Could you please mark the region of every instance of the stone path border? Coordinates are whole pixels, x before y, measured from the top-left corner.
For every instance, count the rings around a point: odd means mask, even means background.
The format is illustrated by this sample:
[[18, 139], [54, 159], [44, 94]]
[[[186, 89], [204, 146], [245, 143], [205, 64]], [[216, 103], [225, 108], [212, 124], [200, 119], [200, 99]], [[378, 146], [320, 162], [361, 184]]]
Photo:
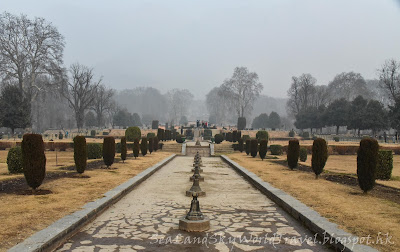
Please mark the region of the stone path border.
[[301, 202], [283, 191], [272, 186], [268, 183], [264, 181], [256, 175], [233, 161], [225, 155], [221, 155], [222, 160], [229, 164], [233, 169], [241, 175], [255, 187], [282, 208], [293, 217], [298, 220], [311, 231], [317, 234], [322, 241], [333, 241], [329, 243], [339, 251], [352, 252], [373, 252], [379, 251], [369, 246], [359, 244], [355, 244], [348, 239], [359, 241], [359, 237], [353, 235], [337, 227], [337, 224], [330, 222], [319, 214], [319, 213], [313, 210]]
[[32, 252], [43, 251], [51, 251], [56, 248], [81, 228], [101, 213], [128, 193], [134, 188], [176, 157], [176, 153], [163, 160], [120, 185], [105, 193], [103, 197], [95, 201], [85, 204], [82, 209], [64, 217], [55, 222], [48, 227], [36, 233], [10, 249], [9, 252], [32, 251]]

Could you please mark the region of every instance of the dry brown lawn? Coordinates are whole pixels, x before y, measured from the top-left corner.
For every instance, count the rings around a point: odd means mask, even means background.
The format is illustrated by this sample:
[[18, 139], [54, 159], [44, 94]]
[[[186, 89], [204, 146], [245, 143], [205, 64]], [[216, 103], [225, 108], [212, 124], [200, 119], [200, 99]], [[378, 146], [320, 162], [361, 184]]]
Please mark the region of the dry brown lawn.
[[[339, 173], [355, 175], [357, 174], [357, 155], [330, 155], [327, 161], [326, 165], [324, 169], [328, 171]], [[400, 155], [393, 155], [393, 169], [392, 174], [393, 180], [386, 181], [382, 180], [375, 181], [380, 184], [397, 188], [400, 188], [400, 180], [397, 178], [400, 178]], [[306, 162], [300, 162], [301, 164], [305, 164], [311, 167], [311, 155], [308, 155]]]
[[314, 174], [298, 171], [292, 171], [286, 166], [277, 164], [268, 160], [261, 161], [261, 158], [254, 158], [238, 152], [227, 155], [232, 159], [267, 182], [278, 188], [283, 190], [312, 208], [326, 218], [333, 222], [338, 224], [342, 229], [361, 237], [365, 237], [369, 235], [375, 240], [379, 233], [390, 233], [392, 244], [375, 244], [371, 246], [383, 251], [400, 251], [400, 205], [395, 203], [368, 195], [362, 194], [361, 190], [357, 188], [334, 183], [323, 179], [316, 180]]
[[153, 152], [151, 155], [141, 156], [136, 159], [132, 158], [128, 158], [124, 163], [120, 162], [112, 165], [112, 169], [100, 169], [88, 170], [83, 173], [91, 178], [62, 178], [44, 182], [39, 189], [44, 190], [49, 190], [53, 193], [45, 195], [24, 195], [0, 193], [0, 229], [0, 251], [4, 251], [38, 231], [45, 228], [55, 221], [78, 210], [86, 203], [101, 198], [104, 193], [129, 179], [149, 167], [171, 155], [171, 153], [161, 152]]

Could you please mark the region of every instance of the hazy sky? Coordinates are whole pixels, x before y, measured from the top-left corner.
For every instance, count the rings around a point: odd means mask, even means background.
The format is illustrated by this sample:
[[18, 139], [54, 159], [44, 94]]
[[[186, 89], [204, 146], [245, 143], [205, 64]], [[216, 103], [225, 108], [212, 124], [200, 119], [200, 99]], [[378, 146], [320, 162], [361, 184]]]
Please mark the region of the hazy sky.
[[245, 66], [258, 73], [261, 82], [264, 86], [263, 94], [278, 97], [286, 97], [286, 92], [290, 85], [292, 76], [310, 72], [317, 79], [319, 84], [327, 84], [336, 74], [346, 71], [360, 72], [366, 78], [376, 78], [376, 69], [388, 58], [400, 59], [400, 1], [390, 0], [314, 0], [237, 1], [233, 0], [219, 1], [165, 1], [141, 1], [121, 0], [117, 1], [47, 0], [0, 0], [0, 12], [6, 11], [16, 14], [23, 13], [31, 17], [37, 16], [43, 17], [54, 24], [65, 37], [66, 43], [64, 60], [67, 66], [78, 61], [83, 64], [93, 67], [98, 76], [102, 75], [106, 84], [116, 89], [133, 88], [139, 86], [152, 86], [164, 92], [173, 88], [187, 88], [198, 98], [202, 98], [212, 88], [221, 84], [223, 80], [231, 76], [236, 66]]

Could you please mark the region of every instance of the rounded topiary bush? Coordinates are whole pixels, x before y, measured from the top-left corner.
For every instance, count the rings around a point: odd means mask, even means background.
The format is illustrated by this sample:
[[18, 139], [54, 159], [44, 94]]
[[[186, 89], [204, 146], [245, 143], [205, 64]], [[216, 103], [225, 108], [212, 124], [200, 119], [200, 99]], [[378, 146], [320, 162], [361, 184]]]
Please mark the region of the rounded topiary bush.
[[97, 159], [102, 158], [102, 144], [98, 143], [88, 143], [87, 146], [87, 155], [88, 159]]
[[140, 146], [139, 143], [139, 139], [135, 139], [134, 141], [133, 148], [133, 154], [135, 158], [136, 159], [139, 155]]
[[301, 147], [300, 150], [299, 154], [299, 158], [301, 162], [305, 162], [307, 159], [307, 149], [303, 147]]
[[242, 153], [244, 150], [244, 142], [243, 138], [239, 138], [238, 143], [238, 150]]
[[327, 144], [325, 140], [321, 138], [317, 138], [313, 143], [312, 150], [312, 161], [311, 159], [312, 169], [316, 175], [316, 179], [322, 173], [325, 165], [328, 158], [328, 148]]
[[153, 147], [154, 141], [153, 143], [153, 138], [149, 138], [151, 139], [148, 139], [148, 150], [150, 154], [153, 152], [153, 149], [154, 145]]
[[183, 137], [185, 137], [183, 135], [179, 134], [176, 136], [176, 142], [179, 143], [183, 143], [184, 141]]
[[217, 134], [213, 137], [215, 138], [215, 142], [216, 144], [220, 144], [223, 140], [223, 135], [221, 134]]
[[252, 139], [250, 145], [250, 149], [251, 155], [253, 158], [257, 156], [258, 148], [258, 143], [257, 139]]
[[282, 145], [270, 145], [271, 156], [272, 155], [282, 155], [283, 153], [283, 149]]
[[147, 143], [147, 138], [145, 137], [143, 137], [141, 141], [140, 147], [142, 155], [145, 156], [147, 153], [148, 148]]
[[292, 139], [294, 140], [290, 140], [289, 143], [287, 153], [287, 157], [288, 165], [290, 169], [293, 169], [297, 167], [298, 163], [300, 148], [299, 141], [296, 139]]
[[265, 158], [267, 151], [267, 144], [268, 144], [267, 140], [264, 139], [260, 141], [259, 154], [261, 159], [263, 160]]
[[74, 148], [74, 159], [77, 172], [81, 174], [84, 173], [85, 170], [87, 166], [87, 153], [86, 140], [84, 136], [77, 136], [73, 138]]
[[360, 145], [357, 154], [357, 173], [359, 185], [362, 190], [366, 193], [374, 187], [375, 183], [376, 168], [377, 164], [379, 146], [377, 140], [370, 138], [360, 140]]
[[132, 142], [136, 139], [138, 138], [139, 140], [141, 137], [141, 132], [140, 128], [135, 126], [136, 127], [128, 127], [125, 132], [125, 136], [127, 141]]
[[115, 141], [114, 137], [110, 136], [109, 137], [105, 137], [103, 141], [103, 158], [104, 162], [108, 169], [114, 162], [115, 154]]
[[22, 151], [20, 146], [17, 146], [10, 149], [9, 150], [7, 157], [7, 163], [9, 172], [14, 174], [15, 173], [21, 173], [23, 172], [22, 157]]
[[245, 151], [248, 156], [250, 153], [251, 148], [250, 145], [251, 141], [252, 140], [248, 139], [246, 141]]
[[256, 135], [257, 140], [259, 141], [263, 140], [263, 139], [268, 141], [269, 135], [268, 137], [268, 132], [264, 130], [261, 130], [257, 132]]
[[293, 131], [292, 129], [289, 133], [289, 137], [294, 137], [295, 135], [294, 129]]
[[376, 170], [376, 179], [389, 180], [391, 177], [392, 172], [393, 168], [393, 155], [392, 150], [379, 150], [378, 154], [378, 158]]
[[121, 160], [123, 160], [123, 162], [126, 160], [127, 156], [127, 150], [126, 137], [121, 137], [121, 144], [120, 142], [121, 148]]
[[25, 178], [28, 184], [34, 191], [40, 186], [42, 182], [45, 177], [46, 169], [46, 159], [44, 151], [44, 145], [42, 137], [40, 134], [25, 134], [22, 141], [21, 145], [23, 161], [23, 170]]

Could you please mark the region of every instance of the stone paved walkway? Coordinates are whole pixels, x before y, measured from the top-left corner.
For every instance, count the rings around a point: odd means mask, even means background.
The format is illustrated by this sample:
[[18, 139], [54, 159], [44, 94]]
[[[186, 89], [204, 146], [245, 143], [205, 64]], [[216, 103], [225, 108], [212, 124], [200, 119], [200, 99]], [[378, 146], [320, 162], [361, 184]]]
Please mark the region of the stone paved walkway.
[[202, 212], [211, 219], [211, 229], [204, 233], [186, 233], [178, 229], [179, 218], [186, 214], [190, 206], [191, 198], [185, 196], [185, 192], [192, 186], [190, 180], [193, 157], [177, 157], [171, 162], [144, 182], [65, 243], [58, 251], [299, 251], [329, 251], [320, 244], [314, 242], [314, 235], [300, 225], [266, 197], [253, 187], [218, 157], [202, 158], [205, 181], [199, 184], [208, 196], [199, 198]]

